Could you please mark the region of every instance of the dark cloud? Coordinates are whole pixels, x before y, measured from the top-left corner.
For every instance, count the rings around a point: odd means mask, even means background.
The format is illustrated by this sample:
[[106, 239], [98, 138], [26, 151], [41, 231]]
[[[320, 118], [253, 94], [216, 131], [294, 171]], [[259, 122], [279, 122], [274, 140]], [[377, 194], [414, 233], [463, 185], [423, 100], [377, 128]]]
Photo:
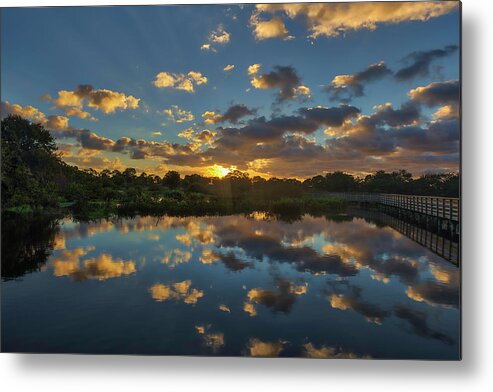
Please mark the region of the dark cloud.
[[431, 62], [436, 59], [445, 57], [457, 51], [458, 47], [455, 45], [450, 45], [442, 49], [437, 49], [429, 51], [417, 51], [410, 54], [403, 60], [412, 63], [408, 66], [398, 70], [394, 76], [398, 81], [404, 81], [412, 79], [418, 76], [424, 77], [429, 75]]
[[215, 232], [220, 239], [222, 246], [231, 247], [239, 247], [243, 249], [247, 256], [261, 260], [265, 257], [272, 261], [293, 263], [298, 270], [314, 273], [335, 274], [342, 276], [351, 276], [357, 274], [357, 269], [353, 266], [344, 264], [340, 258], [325, 255], [321, 255], [311, 248], [307, 246], [301, 247], [286, 247], [281, 243], [281, 239], [276, 237], [267, 235], [259, 236], [253, 232], [242, 229], [236, 226], [226, 226]]
[[430, 107], [449, 104], [459, 104], [460, 98], [460, 82], [457, 80], [450, 80], [452, 81], [439, 82], [435, 82], [422, 87], [418, 87], [410, 91], [409, 95], [412, 101], [423, 104]]
[[403, 305], [398, 305], [394, 307], [394, 314], [398, 317], [402, 319], [407, 321], [411, 325], [413, 333], [419, 336], [437, 340], [441, 341], [449, 345], [453, 345], [455, 343], [453, 339], [446, 335], [429, 327], [427, 319], [427, 314], [423, 312], [407, 307]]
[[216, 144], [220, 146], [236, 149], [246, 148], [248, 144], [275, 140], [281, 138], [286, 132], [297, 132], [307, 134], [311, 134], [318, 130], [321, 126], [340, 126], [347, 120], [354, 117], [361, 112], [357, 107], [346, 105], [342, 105], [338, 107], [324, 108], [300, 109], [297, 115], [275, 117], [269, 120], [264, 117], [260, 117], [249, 121], [243, 128], [220, 128], [221, 137], [217, 139]]
[[330, 99], [344, 102], [348, 102], [355, 97], [359, 97], [364, 95], [364, 88], [366, 84], [383, 78], [393, 73], [392, 72], [383, 61], [378, 63], [370, 65], [365, 69], [352, 75], [337, 75], [325, 89], [330, 95]]
[[253, 74], [251, 82], [254, 87], [260, 89], [279, 89], [278, 101], [284, 101], [292, 99], [296, 96], [296, 88], [301, 86], [301, 80], [295, 68], [291, 66], [278, 66], [273, 66], [273, 71], [265, 74]]
[[133, 149], [131, 153], [131, 159], [144, 159], [146, 158], [146, 154], [145, 151], [137, 149]]
[[88, 130], [82, 129], [73, 129], [54, 133], [54, 137], [59, 138], [73, 138], [77, 140], [82, 148], [87, 149], [93, 150], [108, 151], [112, 149], [115, 144], [113, 140], [107, 138], [101, 137], [94, 133]]
[[296, 297], [292, 290], [292, 285], [289, 281], [283, 280], [279, 280], [277, 287], [277, 292], [271, 290], [255, 289], [250, 290], [248, 294], [248, 299], [254, 303], [263, 305], [269, 308], [274, 312], [280, 312], [289, 313], [289, 312], [296, 301]]
[[57, 139], [66, 138], [72, 138], [78, 141], [83, 149], [106, 151], [111, 152], [129, 153], [132, 159], [143, 159], [149, 156], [167, 158], [171, 156], [184, 154], [189, 155], [193, 154], [195, 150], [195, 146], [193, 143], [181, 144], [176, 143], [147, 141], [143, 139], [135, 139], [123, 137], [115, 141], [111, 139], [99, 136], [91, 131], [83, 129], [75, 130], [70, 130], [54, 132], [53, 134]]
[[238, 120], [246, 116], [253, 115], [257, 113], [257, 109], [249, 109], [246, 105], [242, 104], [235, 104], [228, 108], [222, 116], [222, 121], [229, 121], [230, 123], [237, 124]]
[[347, 105], [339, 105], [341, 106], [327, 108], [323, 107], [305, 108], [299, 109], [299, 113], [304, 116], [306, 120], [315, 122], [319, 126], [323, 125], [333, 127], [341, 126], [348, 119], [356, 117], [361, 111], [357, 108], [353, 106]]
[[384, 318], [390, 315], [390, 312], [384, 310], [378, 306], [364, 301], [361, 298], [361, 291], [359, 288], [353, 287], [350, 293], [346, 294], [333, 294], [328, 297], [332, 308], [336, 309], [345, 310], [350, 309], [360, 314], [367, 319], [367, 321], [379, 324], [383, 323]]
[[451, 120], [436, 121], [431, 123], [428, 128], [416, 127], [407, 127], [400, 130], [397, 142], [400, 147], [413, 151], [432, 151], [441, 153], [446, 152], [450, 153], [459, 151], [460, 137], [460, 123], [458, 119], [449, 119]]
[[380, 124], [384, 124], [393, 127], [401, 127], [405, 125], [409, 125], [414, 123], [418, 121], [420, 117], [420, 112], [419, 107], [416, 103], [412, 102], [405, 102], [399, 109], [395, 109], [389, 104], [383, 105], [377, 107], [377, 111], [371, 116], [375, 123]]
[[226, 267], [230, 270], [235, 272], [240, 271], [247, 268], [251, 268], [253, 266], [251, 262], [247, 262], [239, 259], [233, 252], [229, 252], [225, 254], [218, 252], [213, 252], [214, 257], [217, 257], [224, 265]]
[[459, 290], [457, 286], [448, 286], [430, 281], [415, 286], [411, 286], [408, 290], [407, 293], [409, 297], [418, 301], [424, 301], [432, 305], [437, 306], [457, 308], [459, 307]]

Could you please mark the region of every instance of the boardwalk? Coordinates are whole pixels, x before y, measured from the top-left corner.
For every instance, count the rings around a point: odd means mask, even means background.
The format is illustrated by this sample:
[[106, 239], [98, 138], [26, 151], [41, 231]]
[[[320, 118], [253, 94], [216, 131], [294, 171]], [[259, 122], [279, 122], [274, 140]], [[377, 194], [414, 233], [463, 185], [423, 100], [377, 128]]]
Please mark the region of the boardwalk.
[[386, 206], [393, 207], [454, 222], [460, 222], [460, 199], [458, 198], [406, 195], [396, 194], [364, 193], [328, 192], [324, 194], [336, 197], [352, 202], [364, 202], [380, 204]]

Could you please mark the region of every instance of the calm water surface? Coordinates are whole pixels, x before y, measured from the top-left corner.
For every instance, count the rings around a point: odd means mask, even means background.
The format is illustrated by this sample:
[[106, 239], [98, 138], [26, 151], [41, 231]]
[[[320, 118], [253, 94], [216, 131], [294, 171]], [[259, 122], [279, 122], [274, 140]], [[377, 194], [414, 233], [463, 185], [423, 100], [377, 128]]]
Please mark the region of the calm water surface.
[[188, 355], [297, 356], [317, 358], [397, 358], [458, 359], [460, 354], [459, 268], [448, 262], [387, 226], [355, 216], [313, 217], [307, 215], [295, 222], [285, 222], [258, 213], [248, 216], [202, 217], [141, 217], [81, 223], [68, 219], [25, 223], [4, 221], [2, 229], [2, 347], [3, 351], [44, 352], [116, 353]]

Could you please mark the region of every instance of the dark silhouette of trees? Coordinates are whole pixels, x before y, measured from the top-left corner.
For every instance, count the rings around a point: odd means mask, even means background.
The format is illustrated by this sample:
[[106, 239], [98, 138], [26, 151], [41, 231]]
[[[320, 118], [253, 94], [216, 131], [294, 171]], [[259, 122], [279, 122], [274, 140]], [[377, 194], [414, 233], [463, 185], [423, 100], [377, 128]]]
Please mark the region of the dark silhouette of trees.
[[16, 206], [30, 206], [34, 205], [47, 206], [57, 205], [56, 189], [65, 183], [60, 177], [64, 165], [56, 154], [57, 148], [52, 136], [42, 125], [29, 122], [19, 116], [9, 116], [1, 122], [1, 150], [2, 160], [1, 164], [2, 176], [1, 188], [2, 192], [2, 208]]
[[172, 189], [173, 189], [177, 188], [180, 184], [181, 179], [180, 178], [180, 174], [176, 171], [168, 171], [165, 175], [163, 179], [163, 184]]

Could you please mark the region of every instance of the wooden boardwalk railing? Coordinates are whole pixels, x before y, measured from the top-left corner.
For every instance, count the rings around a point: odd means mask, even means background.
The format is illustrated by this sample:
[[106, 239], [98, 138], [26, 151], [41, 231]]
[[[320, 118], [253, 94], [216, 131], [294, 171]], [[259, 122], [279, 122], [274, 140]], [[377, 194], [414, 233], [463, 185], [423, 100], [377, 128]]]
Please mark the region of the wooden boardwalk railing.
[[460, 199], [458, 198], [406, 195], [396, 194], [362, 193], [327, 192], [328, 195], [341, 198], [353, 202], [361, 202], [378, 203], [384, 205], [403, 209], [435, 217], [452, 221], [459, 222], [460, 218]]

